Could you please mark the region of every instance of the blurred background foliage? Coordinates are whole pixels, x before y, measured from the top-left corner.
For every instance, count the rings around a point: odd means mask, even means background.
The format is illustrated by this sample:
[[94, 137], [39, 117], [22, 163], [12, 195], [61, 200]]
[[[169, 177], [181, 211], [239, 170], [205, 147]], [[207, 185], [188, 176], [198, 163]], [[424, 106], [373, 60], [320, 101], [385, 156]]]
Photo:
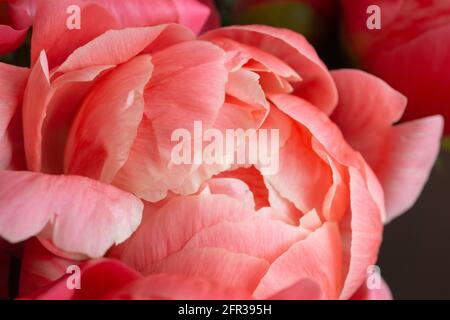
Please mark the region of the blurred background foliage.
[[245, 24], [261, 24], [290, 29], [304, 35], [317, 51], [322, 59], [328, 67], [334, 69], [348, 65], [348, 60], [340, 49], [339, 7], [336, 0], [323, 1], [311, 0], [216, 0], [216, 5], [222, 17], [222, 25]]

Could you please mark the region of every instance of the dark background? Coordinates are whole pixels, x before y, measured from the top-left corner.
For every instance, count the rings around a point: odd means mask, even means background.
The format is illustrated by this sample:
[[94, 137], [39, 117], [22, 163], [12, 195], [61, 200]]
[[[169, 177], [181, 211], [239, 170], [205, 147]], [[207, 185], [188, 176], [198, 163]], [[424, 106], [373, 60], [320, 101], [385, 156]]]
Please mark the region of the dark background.
[[450, 199], [450, 153], [443, 151], [440, 156], [429, 181], [418, 201], [412, 209], [389, 224], [385, 227], [384, 240], [381, 249], [379, 260], [382, 275], [389, 285], [395, 299], [450, 299], [450, 211], [447, 203]]

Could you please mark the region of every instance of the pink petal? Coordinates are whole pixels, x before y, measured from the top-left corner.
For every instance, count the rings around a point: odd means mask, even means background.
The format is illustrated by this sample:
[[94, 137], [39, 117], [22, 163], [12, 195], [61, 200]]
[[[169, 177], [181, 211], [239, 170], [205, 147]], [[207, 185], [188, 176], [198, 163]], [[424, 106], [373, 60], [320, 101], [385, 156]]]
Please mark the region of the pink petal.
[[31, 24], [31, 12], [27, 12], [29, 1], [25, 0], [15, 1], [0, 1], [0, 55], [9, 53], [17, 49], [25, 39], [29, 28]]
[[221, 23], [221, 16], [217, 8], [216, 8], [214, 0], [200, 0], [201, 2], [209, 7], [211, 12], [209, 18], [206, 23], [203, 27], [200, 33], [203, 33], [210, 30], [220, 27]]
[[294, 243], [305, 238], [307, 234], [299, 228], [280, 221], [276, 221], [268, 218], [261, 218], [247, 221], [233, 222], [222, 222], [200, 231], [191, 238], [186, 244], [183, 249], [196, 248], [223, 248], [230, 252], [241, 253], [251, 256], [261, 258], [271, 263]]
[[11, 288], [15, 287], [15, 277], [12, 276], [14, 271], [14, 266], [13, 262], [17, 261], [20, 256], [21, 248], [19, 245], [12, 245], [0, 238], [0, 299], [5, 300], [14, 298], [11, 293]]
[[13, 142], [8, 132], [8, 129], [14, 116], [20, 112], [20, 106], [25, 86], [29, 73], [29, 69], [12, 66], [6, 64], [0, 63], [0, 146], [1, 150], [0, 157], [0, 170], [10, 166], [13, 156]]
[[135, 281], [103, 298], [108, 299], [120, 299], [145, 300], [152, 299], [159, 300], [163, 299], [178, 300], [232, 300], [236, 299], [241, 300], [248, 300], [252, 298], [250, 293], [241, 288], [226, 286], [222, 286], [217, 283], [208, 280], [202, 277], [196, 277], [179, 275], [158, 274], [148, 276], [140, 280]]
[[212, 13], [212, 7], [203, 4], [197, 0], [129, 0], [125, 1], [119, 0], [94, 0], [93, 2], [102, 6], [117, 20], [122, 28], [133, 27], [141, 27], [152, 26], [167, 23], [178, 23], [189, 28], [197, 34], [203, 29], [208, 19]]
[[[332, 176], [327, 164], [315, 153], [310, 146], [311, 142], [311, 135], [303, 129], [292, 122], [291, 136], [280, 150], [279, 155], [279, 169], [276, 174], [264, 176], [266, 183], [270, 185], [274, 190], [268, 189], [274, 193], [269, 199], [271, 205], [280, 208], [272, 201], [277, 195], [293, 203], [298, 210], [305, 213], [312, 209], [321, 207], [325, 196], [332, 183]], [[299, 222], [297, 218], [293, 218]]]
[[115, 65], [123, 63], [146, 50], [146, 52], [161, 50], [177, 43], [194, 39], [194, 34], [187, 29], [179, 25], [171, 24], [173, 25], [161, 25], [153, 27], [132, 28], [107, 31], [85, 45], [78, 48], [71, 53], [61, 66], [58, 67], [57, 72], [65, 72], [97, 65]]
[[40, 300], [86, 300], [101, 299], [106, 295], [119, 289], [136, 280], [141, 278], [141, 275], [117, 261], [109, 259], [99, 259], [97, 260], [92, 260], [80, 266], [81, 268], [81, 280], [80, 278], [81, 290], [76, 290], [68, 289], [67, 284], [69, 274], [54, 283], [50, 286], [37, 291], [27, 296], [21, 298], [26, 298]]
[[338, 127], [321, 111], [316, 108], [305, 100], [292, 95], [282, 94], [270, 96], [271, 101], [282, 111], [307, 129], [317, 141], [323, 145], [327, 151], [335, 160], [344, 165], [349, 166], [358, 166], [357, 162], [355, 158], [355, 153], [348, 143], [345, 140]]
[[[136, 136], [138, 126], [142, 118], [144, 106], [143, 95], [144, 88], [151, 76], [152, 70], [151, 57], [147, 55], [140, 55], [113, 70], [99, 81], [92, 90], [78, 112], [70, 131], [65, 154], [65, 172], [69, 174], [83, 175], [106, 183], [110, 183], [118, 171], [126, 161], [130, 150]], [[102, 122], [101, 128], [97, 125]]]
[[357, 151], [361, 152], [364, 158], [374, 171], [380, 181], [385, 193], [387, 219], [391, 220], [408, 209], [414, 204], [427, 180], [439, 150], [443, 124], [441, 117], [437, 116], [395, 126], [392, 125], [399, 120], [405, 108], [406, 100], [402, 95], [390, 87], [383, 81], [364, 72], [351, 70], [339, 70], [332, 73], [338, 88], [340, 96], [339, 105], [331, 117], [340, 127], [345, 137]]
[[120, 24], [122, 28], [131, 27], [144, 27], [157, 25], [165, 23], [177, 22], [178, 18], [178, 14], [177, 9], [173, 1], [161, 0], [129, 0], [125, 1], [119, 0], [94, 0], [95, 3], [100, 5], [106, 9]]
[[218, 283], [223, 286], [241, 287], [250, 292], [255, 289], [260, 279], [265, 273], [269, 266], [268, 262], [263, 259], [244, 254], [240, 254], [219, 248], [204, 248], [200, 249], [194, 248], [186, 248], [151, 265], [144, 270], [144, 274], [160, 273], [181, 274], [188, 276], [203, 277]]
[[251, 207], [255, 206], [253, 195], [248, 186], [242, 181], [238, 179], [230, 178], [217, 178], [219, 177], [208, 180], [206, 184], [208, 189], [211, 194], [223, 194], [246, 203]]
[[42, 126], [42, 166], [41, 170], [46, 173], [59, 174], [64, 171], [64, 153], [70, 128], [79, 109], [95, 82], [107, 72], [115, 66], [110, 65], [94, 66], [66, 73], [52, 81], [50, 91], [46, 100], [45, 113], [45, 119]]
[[351, 300], [392, 300], [393, 298], [392, 294], [389, 288], [389, 287], [384, 280], [385, 279], [381, 279], [381, 287], [379, 288], [369, 289], [365, 283], [359, 288], [351, 298]]
[[46, 54], [43, 50], [39, 57], [39, 59], [33, 67], [30, 74], [24, 96], [22, 112], [23, 112], [23, 123], [24, 145], [28, 169], [32, 171], [40, 171], [42, 162], [42, 151], [41, 147], [42, 135], [42, 127], [46, 114], [46, 107], [48, 102], [50, 90], [50, 83], [48, 65]]
[[67, 73], [50, 83], [45, 52], [42, 52], [38, 63], [34, 65], [26, 87], [23, 108], [23, 130], [26, 156], [29, 169], [35, 171], [44, 171], [48, 173], [61, 173], [63, 166], [63, 153], [67, 138], [67, 134], [80, 104], [85, 97], [93, 82], [105, 71], [113, 67], [108, 65], [94, 66]]
[[212, 176], [215, 172], [208, 172], [200, 171], [195, 173], [192, 165], [178, 165], [172, 163], [171, 152], [176, 143], [171, 141], [172, 133], [177, 129], [188, 129], [193, 135], [194, 121], [202, 121], [203, 130], [212, 127], [224, 102], [225, 91], [225, 84], [227, 80], [227, 72], [224, 65], [225, 56], [223, 51], [211, 44], [203, 41], [191, 41], [178, 44], [153, 54], [154, 73], [145, 91], [145, 104], [144, 117], [135, 142], [127, 162], [115, 179], [114, 184], [139, 196], [148, 201], [158, 201], [166, 196], [168, 190], [178, 193], [189, 194], [197, 192], [202, 183]]
[[349, 168], [350, 190], [350, 198], [351, 214], [350, 221], [344, 221], [341, 225], [341, 232], [345, 240], [349, 241], [349, 251], [344, 251], [344, 263], [348, 265], [347, 275], [344, 284], [340, 297], [342, 299], [348, 299], [357, 289], [362, 283], [366, 276], [367, 268], [375, 263], [377, 259], [379, 247], [381, 243], [383, 226], [381, 221], [382, 217], [380, 209], [367, 188], [366, 181], [360, 172], [353, 168]]
[[[450, 111], [448, 107], [449, 91], [446, 84], [450, 82], [449, 72], [442, 72], [440, 66], [447, 66], [450, 62], [448, 35], [450, 31], [449, 18], [450, 3], [446, 1], [412, 1], [400, 0], [371, 2], [370, 0], [363, 0], [354, 5], [348, 3], [343, 5], [343, 21], [348, 32], [345, 37], [351, 41], [353, 46], [364, 69], [380, 77], [408, 97], [408, 106], [403, 117], [405, 121], [435, 114], [442, 114], [447, 120], [450, 116]], [[358, 8], [366, 8], [368, 4], [375, 4], [379, 5], [383, 14], [382, 30], [374, 33], [364, 27], [362, 22], [367, 19], [366, 13]], [[449, 133], [448, 121], [445, 128], [445, 134]], [[433, 61], [434, 67], [430, 68], [428, 61]]]
[[296, 94], [309, 101], [327, 114], [330, 114], [335, 107], [337, 102], [337, 92], [329, 72], [312, 47], [302, 36], [292, 31], [265, 26], [251, 25], [249, 26], [235, 26], [217, 29], [209, 32], [202, 36], [202, 39], [213, 40], [219, 38], [226, 38], [255, 47], [273, 55], [288, 65], [300, 75], [303, 80], [296, 88]]
[[252, 193], [255, 204], [256, 211], [262, 207], [269, 207], [268, 197], [268, 191], [264, 183], [263, 177], [257, 169], [253, 166], [249, 168], [241, 168], [234, 170], [222, 172], [222, 173], [216, 176], [219, 178], [225, 178], [225, 177], [238, 179], [244, 182], [249, 188]]
[[[264, 299], [286, 290], [297, 284], [304, 279], [309, 279], [319, 285], [324, 294], [324, 298], [331, 299], [336, 299], [341, 286], [341, 249], [339, 232], [336, 224], [332, 223], [325, 223], [322, 227], [315, 231], [304, 240], [294, 244], [274, 262], [261, 280], [253, 295], [258, 299]], [[310, 288], [311, 284], [307, 282], [303, 282], [304, 288], [298, 285], [297, 290], [306, 290]]]
[[204, 4], [197, 0], [172, 0], [178, 12], [179, 20], [178, 18], [178, 23], [188, 27], [192, 30], [197, 34], [202, 31], [206, 24], [209, 18], [212, 13], [211, 7]]
[[13, 51], [17, 49], [24, 40], [28, 31], [28, 28], [19, 30], [16, 30], [9, 26], [5, 25], [0, 25], [0, 54], [6, 54]]
[[308, 278], [304, 279], [300, 280], [288, 288], [280, 291], [273, 295], [268, 298], [270, 300], [323, 300], [323, 293], [321, 287], [314, 281]]
[[[143, 270], [154, 263], [180, 250], [197, 232], [220, 222], [231, 221], [239, 221], [249, 219], [254, 216], [253, 208], [242, 202], [225, 195], [203, 195], [186, 197], [176, 197], [161, 206], [157, 204], [147, 204], [142, 224], [134, 234], [123, 244], [119, 246], [119, 258], [127, 264], [139, 271]], [[112, 256], [117, 257], [113, 249]]]
[[40, 242], [37, 238], [32, 238], [25, 243], [22, 259], [20, 279], [19, 296], [27, 296], [38, 290], [50, 285], [55, 281], [65, 275], [66, 275], [67, 266], [79, 264], [77, 262], [57, 256], [48, 251]]
[[140, 222], [142, 209], [142, 203], [132, 195], [90, 179], [76, 176], [53, 176], [28, 172], [0, 171], [0, 202], [2, 209], [0, 216], [0, 236], [11, 242], [18, 242], [40, 233], [47, 226], [51, 231], [50, 235], [53, 243], [60, 248], [68, 252], [81, 253], [95, 257], [102, 256], [111, 245], [124, 241], [136, 229]]
[[392, 220], [402, 213], [411, 208], [419, 197], [429, 177], [431, 171], [439, 153], [440, 147], [440, 140], [442, 135], [444, 124], [443, 117], [439, 115], [408, 122], [394, 127], [386, 138], [389, 144], [385, 146], [383, 160], [379, 166], [375, 167], [375, 171], [385, 193], [387, 217], [387, 221]]

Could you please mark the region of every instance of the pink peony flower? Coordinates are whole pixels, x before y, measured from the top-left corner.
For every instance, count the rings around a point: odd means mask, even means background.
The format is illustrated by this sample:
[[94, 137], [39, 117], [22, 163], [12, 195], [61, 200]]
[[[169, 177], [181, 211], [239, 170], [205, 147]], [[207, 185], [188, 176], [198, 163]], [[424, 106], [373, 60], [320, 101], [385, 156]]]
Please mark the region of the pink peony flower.
[[[447, 120], [450, 116], [448, 102], [450, 98], [448, 87], [450, 76], [448, 72], [443, 72], [450, 63], [450, 1], [446, 0], [378, 0], [348, 1], [341, 1], [343, 12], [344, 37], [346, 45], [356, 61], [361, 67], [383, 79], [406, 96], [409, 102], [403, 119], [410, 120], [433, 114], [442, 114]], [[381, 30], [369, 30], [365, 24], [369, 16], [366, 12], [369, 5], [378, 5], [380, 9]], [[450, 126], [446, 124], [445, 133], [449, 133]]]
[[[367, 276], [367, 268], [376, 262], [384, 224], [409, 208], [419, 195], [438, 152], [443, 123], [440, 115], [394, 126], [404, 112], [406, 99], [382, 81], [364, 72], [352, 70], [329, 71], [306, 40], [296, 32], [256, 25], [215, 29], [198, 38], [188, 28], [173, 24], [111, 30], [109, 16], [102, 17], [103, 8], [87, 5], [82, 8], [86, 29], [76, 36], [61, 38], [67, 31], [56, 27], [66, 16], [52, 6], [54, 19], [36, 28], [32, 43], [33, 66], [31, 70], [0, 64], [0, 134], [1, 139], [0, 204], [0, 236], [11, 242], [20, 242], [36, 235], [51, 253], [33, 254], [34, 250], [25, 250], [21, 288], [35, 298], [79, 298], [77, 294], [67, 292], [61, 271], [68, 261], [104, 256], [123, 261], [92, 261], [83, 265], [85, 297], [177, 297], [191, 298], [220, 297], [349, 299], [358, 291], [360, 297], [371, 296], [361, 289]], [[180, 127], [192, 132], [196, 121], [201, 121], [204, 129], [279, 130], [280, 146], [272, 155], [279, 158], [279, 171], [267, 175], [259, 163], [174, 164], [171, 151], [175, 147], [170, 135]], [[226, 151], [233, 156], [237, 148]]]

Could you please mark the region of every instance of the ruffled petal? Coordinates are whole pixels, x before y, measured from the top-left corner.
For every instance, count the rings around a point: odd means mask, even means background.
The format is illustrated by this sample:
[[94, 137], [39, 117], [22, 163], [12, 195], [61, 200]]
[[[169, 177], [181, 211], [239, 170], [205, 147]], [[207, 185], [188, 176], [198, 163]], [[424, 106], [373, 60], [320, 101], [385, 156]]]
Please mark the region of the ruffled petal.
[[250, 293], [242, 288], [220, 285], [216, 282], [208, 280], [202, 277], [185, 276], [181, 275], [159, 274], [155, 274], [133, 282], [126, 286], [104, 297], [106, 299], [147, 300], [151, 299], [158, 300], [233, 300], [248, 300], [252, 298]]
[[13, 158], [14, 149], [13, 145], [14, 141], [11, 141], [11, 137], [8, 129], [15, 115], [21, 112], [20, 105], [22, 101], [23, 93], [29, 73], [29, 69], [12, 66], [6, 64], [0, 63], [0, 151], [0, 169], [4, 169], [9, 167]]
[[0, 1], [0, 55], [9, 53], [17, 49], [25, 39], [29, 28], [31, 24], [31, 12], [29, 12], [28, 7], [32, 2], [25, 0], [19, 1]]
[[50, 238], [56, 246], [68, 252], [81, 253], [94, 257], [102, 256], [111, 245], [122, 242], [127, 239], [140, 223], [143, 206], [141, 202], [134, 196], [112, 187], [90, 179], [76, 176], [54, 176], [28, 172], [0, 171], [0, 235], [10, 242], [19, 242], [44, 231], [45, 236]]
[[305, 39], [304, 37], [290, 30], [257, 25], [251, 25], [247, 26], [234, 26], [217, 29], [206, 33], [200, 38], [214, 41], [214, 39], [223, 38], [231, 39], [241, 43], [255, 47], [265, 52], [273, 55], [288, 65], [299, 74], [303, 80], [295, 87], [295, 94], [309, 101], [327, 114], [330, 114], [334, 109], [337, 103], [337, 91], [329, 72], [312, 47]]
[[106, 295], [110, 294], [132, 282], [141, 278], [140, 274], [124, 265], [118, 261], [109, 259], [100, 259], [96, 260], [92, 260], [80, 266], [80, 280], [81, 290], [68, 289], [67, 283], [71, 274], [67, 274], [59, 280], [54, 282], [51, 286], [38, 290], [29, 295], [21, 297], [26, 299], [47, 300], [92, 300], [101, 299]]
[[367, 274], [367, 268], [376, 262], [378, 255], [378, 251], [381, 243], [383, 226], [382, 221], [382, 214], [378, 205], [369, 191], [367, 185], [365, 178], [361, 172], [353, 168], [349, 168], [350, 192], [350, 201], [351, 215], [348, 220], [341, 223], [341, 233], [344, 240], [344, 263], [347, 276], [346, 276], [343, 288], [340, 295], [340, 299], [349, 299], [352, 294], [357, 290], [364, 280]]
[[161, 25], [153, 27], [130, 28], [117, 30], [110, 30], [102, 34], [85, 45], [79, 47], [71, 53], [61, 66], [55, 72], [67, 72], [91, 66], [102, 65], [115, 65], [123, 63], [127, 61], [138, 54], [152, 52], [163, 49], [178, 43], [194, 39], [194, 34], [189, 30], [179, 25], [172, 24], [168, 25]]
[[392, 294], [389, 287], [386, 282], [382, 278], [381, 281], [381, 286], [380, 288], [376, 288], [370, 289], [368, 288], [366, 283], [363, 284], [355, 293], [351, 298], [351, 300], [392, 300], [393, 298]]
[[[164, 198], [169, 190], [177, 193], [190, 194], [197, 192], [202, 183], [212, 176], [215, 172], [195, 171], [196, 167], [190, 164], [175, 163], [171, 153], [178, 142], [172, 141], [172, 134], [178, 129], [188, 130], [193, 140], [199, 141], [202, 137], [194, 137], [194, 121], [200, 121], [204, 131], [212, 127], [224, 102], [227, 73], [224, 63], [225, 55], [223, 51], [212, 44], [202, 41], [191, 41], [178, 44], [156, 53], [152, 57], [154, 68], [152, 78], [145, 90], [145, 103], [144, 118], [139, 129], [138, 134], [128, 160], [116, 177], [114, 184], [139, 196], [148, 201], [158, 201]], [[190, 144], [192, 140], [188, 139], [182, 142]]]
[[[312, 285], [308, 282], [303, 282], [304, 279], [309, 279], [317, 284], [323, 292], [323, 298], [328, 299], [336, 299], [341, 286], [342, 269], [340, 237], [337, 225], [333, 223], [325, 223], [322, 227], [318, 229], [310, 235], [305, 240], [295, 243], [272, 264], [254, 292], [254, 296], [258, 299], [268, 298], [281, 291], [289, 290], [292, 286], [297, 285], [298, 290], [307, 290]], [[301, 285], [305, 286], [303, 289]]]

